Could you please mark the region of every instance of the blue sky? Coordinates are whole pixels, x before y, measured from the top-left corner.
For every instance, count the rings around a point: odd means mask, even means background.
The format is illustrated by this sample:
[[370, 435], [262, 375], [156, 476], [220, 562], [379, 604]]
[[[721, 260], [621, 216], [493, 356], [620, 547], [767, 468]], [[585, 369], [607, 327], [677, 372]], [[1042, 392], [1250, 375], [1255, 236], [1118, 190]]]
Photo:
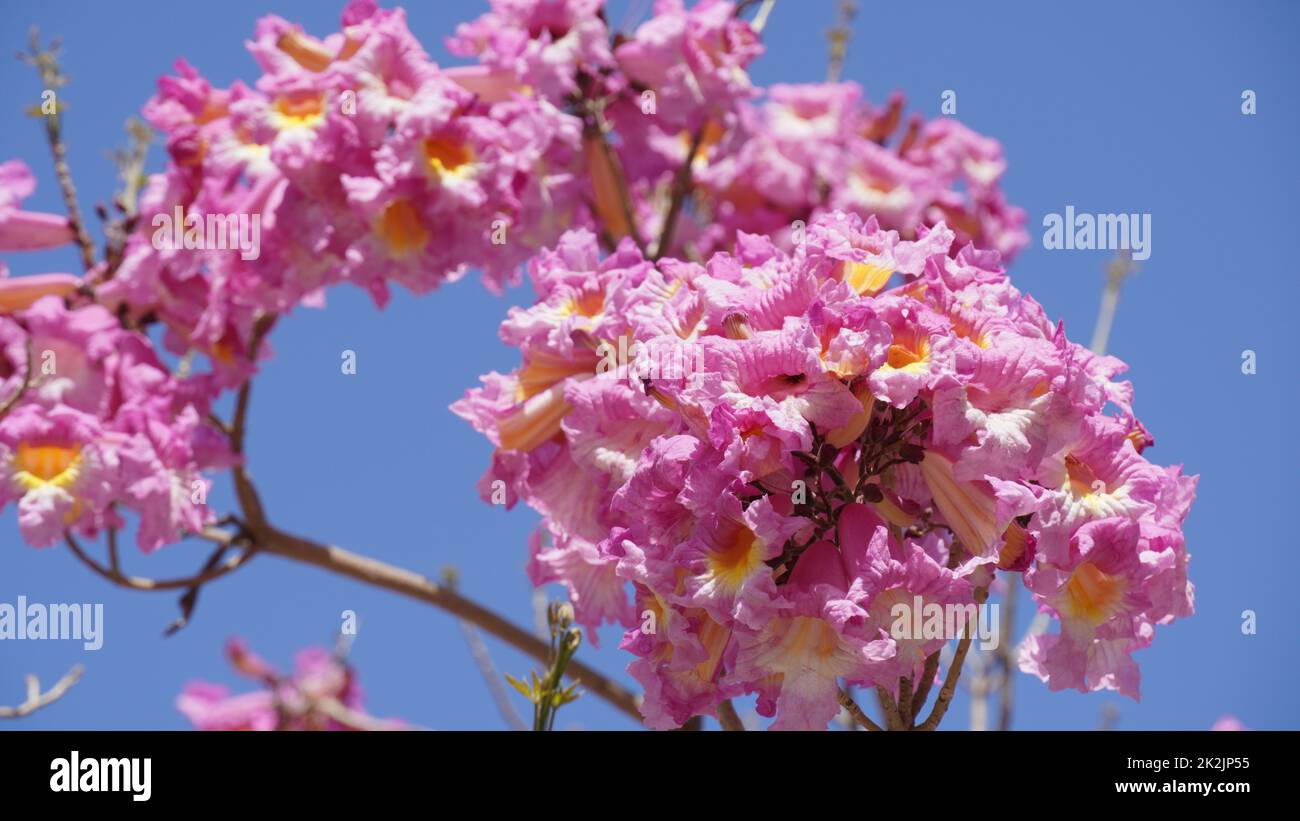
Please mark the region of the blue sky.
[[[1290, 3], [1105, 2], [1069, 10], [1048, 4], [890, 3], [862, 2], [844, 72], [876, 101], [901, 88], [912, 110], [936, 117], [944, 89], [957, 91], [958, 118], [1003, 142], [1011, 166], [1003, 182], [1010, 201], [1028, 209], [1034, 243], [1011, 268], [1014, 280], [1083, 343], [1091, 338], [1107, 251], [1044, 250], [1042, 218], [1073, 204], [1077, 211], [1151, 213], [1151, 257], [1124, 290], [1109, 351], [1130, 362], [1138, 412], [1157, 439], [1151, 458], [1201, 475], [1200, 494], [1187, 525], [1198, 613], [1158, 632], [1154, 646], [1135, 655], [1144, 671], [1141, 703], [1110, 694], [1049, 693], [1035, 678], [1018, 675], [1015, 727], [1095, 728], [1105, 704], [1115, 705], [1120, 729], [1205, 728], [1226, 712], [1257, 728], [1300, 728], [1297, 700], [1297, 541], [1290, 519], [1297, 460], [1296, 275], [1293, 257], [1300, 109], [1300, 7]], [[428, 574], [454, 564], [465, 592], [521, 623], [531, 623], [530, 587], [522, 570], [535, 513], [485, 506], [474, 491], [490, 448], [446, 409], [482, 373], [517, 363], [495, 334], [508, 305], [532, 302], [526, 287], [495, 298], [471, 278], [419, 300], [402, 294], [381, 314], [358, 290], [334, 290], [324, 311], [299, 309], [275, 330], [275, 356], [255, 387], [249, 443], [253, 474], [277, 525]], [[173, 698], [192, 677], [238, 684], [220, 654], [225, 637], [242, 634], [264, 656], [286, 666], [298, 647], [330, 642], [348, 608], [361, 617], [353, 654], [373, 712], [436, 728], [503, 727], [454, 620], [437, 610], [269, 556], [204, 590], [192, 625], [170, 639], [161, 634], [177, 613], [175, 595], [121, 591], [94, 577], [62, 549], [37, 551], [19, 542], [11, 509], [0, 516], [0, 600], [103, 602], [105, 647], [92, 653], [71, 642], [6, 642], [0, 646], [0, 704], [19, 701], [28, 671], [53, 681], [75, 662], [87, 666], [84, 681], [56, 706], [4, 728], [184, 728]], [[127, 4], [10, 0], [0, 27], [0, 159], [25, 158], [40, 180], [29, 209], [61, 210], [41, 128], [20, 111], [39, 99], [37, 78], [9, 55], [24, 46], [29, 23], [64, 39], [69, 156], [85, 209], [110, 197], [115, 178], [105, 154], [123, 141], [122, 125], [181, 55], [218, 84], [257, 76], [243, 43], [258, 16], [273, 11], [319, 34], [334, 30], [342, 3], [272, 0], [195, 4], [140, 0]], [[758, 83], [820, 81], [835, 3], [778, 0], [766, 33], [768, 52], [751, 71]], [[412, 29], [440, 63], [452, 64], [441, 39], [485, 4], [424, 2], [408, 10]], [[132, 571], [157, 577], [186, 573], [203, 561], [205, 546], [186, 543], [149, 558], [129, 555]], [[563, 710], [560, 727], [627, 728], [634, 724], [589, 696]], [[76, 268], [75, 254], [65, 250], [5, 258], [14, 275]], [[627, 681], [617, 631], [605, 631], [601, 650], [583, 647], [584, 659]], [[531, 660], [493, 643], [497, 667], [519, 675]], [[961, 695], [944, 725], [965, 726], [968, 705]], [[342, 350], [357, 351], [357, 375], [339, 373]], [[234, 508], [224, 479], [211, 499], [220, 510]], [[1258, 114], [1240, 113], [1242, 90], [1256, 91]], [[1257, 613], [1258, 634], [1242, 635], [1241, 613]], [[1256, 375], [1240, 373], [1246, 348], [1259, 357]]]

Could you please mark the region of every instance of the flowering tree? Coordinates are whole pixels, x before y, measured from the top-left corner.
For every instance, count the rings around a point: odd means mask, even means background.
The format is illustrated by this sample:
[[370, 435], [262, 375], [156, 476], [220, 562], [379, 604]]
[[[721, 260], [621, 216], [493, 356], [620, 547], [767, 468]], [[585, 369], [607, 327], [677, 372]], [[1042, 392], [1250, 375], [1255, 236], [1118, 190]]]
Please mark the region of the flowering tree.
[[[15, 504], [22, 539], [38, 549], [62, 543], [98, 575], [127, 588], [182, 591], [182, 626], [202, 586], [267, 551], [437, 605], [546, 663], [545, 674], [517, 687], [536, 705], [539, 728], [575, 693], [564, 675], [656, 729], [679, 727], [704, 714], [739, 728], [731, 699], [752, 694], [774, 728], [824, 728], [841, 710], [873, 730], [853, 691], [874, 690], [888, 729], [937, 728], [954, 696], [982, 606], [1025, 589], [1056, 632], [1034, 631], [1007, 660], [1056, 689], [1139, 691], [1134, 653], [1194, 606], [1182, 530], [1197, 480], [1146, 460], [1153, 439], [1136, 417], [1123, 362], [1072, 342], [1036, 301], [1013, 287], [1003, 268], [1027, 242], [1024, 212], [1006, 203], [998, 184], [1006, 165], [999, 144], [950, 119], [906, 119], [901, 96], [874, 106], [852, 82], [755, 88], [747, 74], [773, 3], [659, 0], [652, 18], [629, 33], [610, 30], [600, 0], [498, 0], [446, 42], [469, 65], [439, 68], [407, 29], [403, 11], [355, 0], [344, 9], [339, 32], [320, 39], [273, 15], [259, 21], [249, 46], [262, 75], [218, 90], [182, 60], [144, 107], [144, 118], [166, 140], [167, 168], [144, 178], [142, 143], [124, 157], [123, 190], [99, 252], [87, 232], [65, 160], [57, 101], [42, 110], [69, 215], [28, 214], [18, 207], [35, 183], [23, 163], [0, 165], [0, 250], [78, 245], [86, 270], [0, 280], [0, 504]], [[529, 277], [537, 303], [510, 309], [499, 333], [521, 356], [514, 371], [488, 374], [453, 407], [495, 450], [479, 489], [488, 503], [531, 506], [543, 519], [530, 545], [530, 580], [564, 585], [572, 608], [554, 611], [549, 644], [433, 580], [278, 529], [252, 480], [244, 447], [253, 381], [279, 319], [343, 282], [364, 288], [382, 309], [394, 283], [423, 294], [474, 269], [495, 292]], [[179, 706], [200, 728], [389, 728], [364, 714], [351, 670], [339, 654], [308, 651], [289, 677], [232, 643], [231, 662], [264, 688], [239, 697], [196, 684]], [[188, 538], [213, 542], [212, 556], [193, 576], [158, 581], [122, 570], [117, 537], [130, 518], [144, 554]], [[573, 621], [588, 628], [618, 622], [641, 694], [633, 694], [580, 661]], [[212, 511], [206, 500], [212, 480], [228, 472], [240, 510]], [[34, 47], [31, 58], [49, 90], [62, 84], [54, 54]], [[214, 403], [233, 393], [234, 415], [220, 419]], [[106, 562], [82, 542], [104, 538]]]

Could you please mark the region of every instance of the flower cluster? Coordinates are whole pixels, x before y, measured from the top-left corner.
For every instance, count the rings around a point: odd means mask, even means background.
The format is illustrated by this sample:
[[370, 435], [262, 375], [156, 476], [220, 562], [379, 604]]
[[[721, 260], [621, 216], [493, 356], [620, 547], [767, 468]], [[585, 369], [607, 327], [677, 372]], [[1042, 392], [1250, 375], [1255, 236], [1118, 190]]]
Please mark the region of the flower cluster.
[[329, 730], [396, 729], [403, 726], [400, 722], [374, 719], [363, 712], [364, 696], [356, 681], [355, 673], [343, 658], [320, 647], [307, 648], [296, 654], [293, 674], [284, 675], [254, 653], [240, 639], [231, 639], [226, 646], [227, 658], [236, 672], [260, 683], [261, 689], [238, 695], [231, 695], [228, 687], [204, 682], [191, 682], [177, 699], [176, 706], [199, 731]]
[[[659, 2], [652, 18], [627, 35], [611, 32], [600, 0], [496, 1], [486, 15], [459, 28], [447, 46], [477, 64], [439, 68], [407, 28], [404, 11], [354, 0], [342, 12], [340, 30], [321, 39], [276, 16], [260, 19], [248, 46], [262, 74], [252, 83], [216, 88], [183, 59], [144, 107], [145, 119], [164, 136], [168, 165], [146, 180], [138, 205], [127, 208], [121, 239], [84, 278], [53, 274], [7, 280], [0, 296], [5, 350], [0, 375], [15, 392], [26, 377], [24, 345], [59, 354], [59, 376], [35, 387], [0, 429], [0, 453], [11, 477], [0, 499], [20, 502], [25, 540], [44, 546], [69, 525], [87, 533], [118, 524], [112, 513], [117, 502], [144, 515], [139, 543], [150, 550], [208, 522], [198, 471], [230, 465], [208, 420], [210, 403], [247, 382], [271, 349], [262, 337], [275, 319], [300, 304], [320, 305], [327, 286], [347, 282], [366, 289], [382, 306], [394, 282], [420, 294], [477, 268], [495, 290], [517, 281], [522, 264], [568, 229], [587, 229], [612, 252], [621, 239], [654, 254], [695, 260], [734, 245], [743, 232], [767, 232], [788, 245], [788, 231], [833, 208], [871, 214], [907, 239], [940, 219], [1008, 254], [1023, 244], [1020, 212], [1005, 206], [996, 184], [1004, 166], [998, 145], [949, 120], [913, 124], [895, 148], [884, 145], [901, 121], [900, 99], [877, 111], [850, 85], [773, 87], [763, 102], [746, 69], [763, 50], [756, 31], [729, 1]], [[67, 219], [17, 210], [33, 184], [24, 167], [10, 162], [0, 172], [0, 248], [40, 248], [74, 241]], [[170, 376], [161, 355], [183, 360], [187, 377]]]
[[[0, 393], [6, 400], [0, 416], [0, 509], [12, 502], [17, 505], [19, 529], [25, 541], [41, 548], [55, 543], [67, 529], [92, 536], [104, 527], [121, 527], [116, 505], [138, 512], [137, 543], [147, 552], [200, 528], [212, 517], [205, 504], [208, 484], [201, 470], [230, 465], [230, 456], [221, 437], [204, 423], [210, 401], [201, 384], [176, 379], [155, 353], [146, 335], [124, 329], [115, 315], [96, 303], [70, 308], [64, 301], [77, 290], [79, 279], [67, 273], [0, 279]], [[0, 242], [0, 251], [60, 246], [73, 240], [66, 218], [18, 211], [15, 203], [33, 189], [30, 173], [21, 163], [7, 162], [0, 171], [0, 234], [24, 225], [16, 240]]]
[[1059, 621], [1059, 632], [1030, 638], [1019, 662], [1054, 688], [1113, 689], [1137, 697], [1138, 671], [1129, 654], [1150, 644], [1155, 626], [1189, 614], [1193, 605], [1181, 525], [1194, 495], [1195, 479], [1150, 463], [1142, 453], [1153, 442], [1133, 413], [1131, 384], [1114, 380], [1126, 366], [1075, 344], [1004, 276], [997, 254], [966, 246], [953, 254], [954, 233], [943, 222], [910, 240], [848, 212], [819, 217], [782, 252], [765, 236], [740, 233], [734, 251], [717, 253], [703, 264], [670, 259], [649, 262], [627, 241], [603, 260], [591, 232], [570, 232], [529, 266], [538, 304], [509, 314], [500, 337], [520, 350], [523, 364], [511, 374], [491, 373], [452, 408], [491, 440], [497, 451], [480, 487], [485, 497], [524, 502], [544, 515], [544, 534], [533, 540], [530, 572], [534, 583], [563, 582], [583, 623], [618, 622], [629, 628], [622, 646], [637, 657], [629, 670], [647, 688], [643, 712], [650, 727], [676, 727], [733, 696], [752, 693], [778, 728], [823, 727], [837, 713], [840, 682], [898, 693], [901, 679], [919, 683], [927, 658], [943, 646], [943, 637], [899, 636], [892, 629], [900, 607], [981, 604], [996, 578], [1020, 575], [1042, 611]]
[[[285, 313], [298, 303], [319, 304], [324, 287], [345, 281], [366, 289], [382, 306], [393, 282], [421, 294], [478, 267], [493, 287], [509, 282], [529, 247], [554, 238], [578, 202], [571, 167], [578, 150], [580, 123], [540, 96], [493, 92], [472, 72], [464, 85], [436, 66], [408, 30], [402, 10], [379, 10], [370, 2], [352, 2], [344, 12], [340, 32], [320, 40], [277, 16], [261, 19], [249, 47], [263, 72], [252, 88], [238, 82], [226, 89], [215, 88], [182, 59], [145, 108], [146, 120], [165, 135], [169, 162], [165, 172], [151, 177], [142, 198], [139, 231], [133, 235], [118, 269], [92, 279], [106, 304], [127, 306], [133, 316], [154, 316], [169, 328], [168, 345], [181, 354], [192, 349], [212, 357], [217, 370], [243, 362], [240, 349], [259, 313]], [[256, 241], [236, 247], [235, 234]]]
[[[977, 606], [1008, 582], [1022, 583], [1060, 630], [1030, 637], [1019, 663], [1053, 688], [1112, 689], [1137, 697], [1138, 671], [1130, 655], [1193, 606], [1182, 528], [1196, 480], [1144, 458], [1153, 441], [1134, 414], [1123, 362], [1082, 349], [1006, 279], [1001, 266], [1027, 243], [1024, 212], [1008, 204], [999, 187], [1006, 166], [999, 144], [950, 119], [904, 119], [902, 97], [874, 106], [856, 84], [754, 86], [747, 69], [763, 51], [757, 29], [726, 0], [657, 0], [652, 17], [627, 34], [610, 29], [602, 0], [491, 0], [487, 14], [458, 28], [447, 48], [475, 64], [440, 68], [407, 28], [404, 11], [351, 0], [337, 32], [319, 39], [275, 15], [260, 20], [248, 45], [261, 75], [217, 89], [183, 59], [143, 110], [165, 138], [167, 167], [149, 180], [86, 279], [58, 273], [0, 280], [0, 502], [15, 502], [24, 539], [35, 546], [123, 525], [120, 509], [139, 513], [138, 545], [148, 552], [210, 523], [203, 472], [236, 465], [234, 427], [214, 421], [211, 404], [252, 377], [274, 321], [299, 305], [321, 305], [326, 287], [351, 282], [385, 305], [394, 283], [421, 294], [477, 268], [494, 291], [516, 283], [525, 268], [538, 302], [511, 310], [500, 335], [523, 356], [517, 371], [490, 374], [454, 408], [496, 447], [482, 495], [535, 508], [545, 520], [531, 547], [531, 580], [566, 584], [580, 623], [622, 623], [650, 726], [674, 727], [736, 695], [753, 694], [776, 727], [823, 727], [836, 712], [839, 686], [923, 687], [945, 637], [891, 632], [900, 606]], [[187, 690], [180, 707], [201, 727], [333, 726], [360, 706], [347, 666], [314, 652], [286, 679], [235, 643], [230, 657], [266, 690], [233, 699], [204, 685]], [[67, 219], [18, 209], [34, 184], [24, 165], [0, 164], [0, 250], [28, 250], [84, 241]]]

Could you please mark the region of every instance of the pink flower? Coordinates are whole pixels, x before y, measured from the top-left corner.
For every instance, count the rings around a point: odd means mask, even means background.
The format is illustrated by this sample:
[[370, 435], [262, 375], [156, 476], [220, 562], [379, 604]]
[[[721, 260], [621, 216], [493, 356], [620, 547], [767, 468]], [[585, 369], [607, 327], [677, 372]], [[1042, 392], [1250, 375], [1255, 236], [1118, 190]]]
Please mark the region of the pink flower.
[[491, 11], [471, 22], [458, 25], [455, 36], [447, 39], [447, 48], [457, 56], [476, 57], [489, 69], [506, 74], [522, 87], [555, 100], [574, 91], [578, 73], [594, 74], [612, 63], [602, 11], [603, 0], [491, 0]]
[[734, 4], [720, 0], [702, 0], [687, 10], [682, 0], [658, 0], [653, 19], [641, 25], [630, 39], [615, 50], [616, 61], [632, 80], [647, 87], [657, 95], [656, 112], [670, 124], [693, 131], [710, 119], [726, 119], [740, 101], [752, 95], [753, 89], [744, 70], [763, 50], [757, 36], [747, 22], [736, 18]]
[[326, 730], [401, 729], [401, 721], [373, 719], [364, 712], [364, 699], [351, 666], [341, 657], [319, 647], [310, 647], [299, 652], [295, 658], [293, 674], [286, 676], [250, 652], [242, 640], [232, 638], [227, 644], [227, 656], [236, 671], [259, 682], [262, 689], [240, 695], [231, 696], [229, 688], [205, 682], [190, 682], [176, 701], [176, 706], [199, 731], [259, 730]]
[[50, 214], [20, 211], [17, 206], [35, 190], [35, 181], [26, 165], [19, 160], [11, 160], [0, 164], [0, 251], [23, 250], [35, 250], [60, 246], [72, 242], [75, 237], [66, 217]]
[[0, 508], [12, 501], [17, 504], [19, 529], [25, 542], [37, 547], [48, 547], [60, 539], [66, 528], [93, 535], [106, 521], [109, 506], [119, 485], [118, 466], [115, 453], [105, 440], [101, 423], [94, 417], [65, 406], [45, 409], [35, 405], [22, 405], [0, 421]]

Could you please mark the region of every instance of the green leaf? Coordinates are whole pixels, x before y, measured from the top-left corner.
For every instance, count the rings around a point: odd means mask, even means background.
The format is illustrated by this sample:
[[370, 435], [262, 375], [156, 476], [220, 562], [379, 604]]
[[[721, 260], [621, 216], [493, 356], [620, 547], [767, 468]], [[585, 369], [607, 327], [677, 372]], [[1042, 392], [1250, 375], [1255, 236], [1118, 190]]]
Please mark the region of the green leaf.
[[533, 691], [528, 685], [509, 674], [505, 674], [505, 677], [512, 686], [526, 698], [535, 703], [536, 699]]

